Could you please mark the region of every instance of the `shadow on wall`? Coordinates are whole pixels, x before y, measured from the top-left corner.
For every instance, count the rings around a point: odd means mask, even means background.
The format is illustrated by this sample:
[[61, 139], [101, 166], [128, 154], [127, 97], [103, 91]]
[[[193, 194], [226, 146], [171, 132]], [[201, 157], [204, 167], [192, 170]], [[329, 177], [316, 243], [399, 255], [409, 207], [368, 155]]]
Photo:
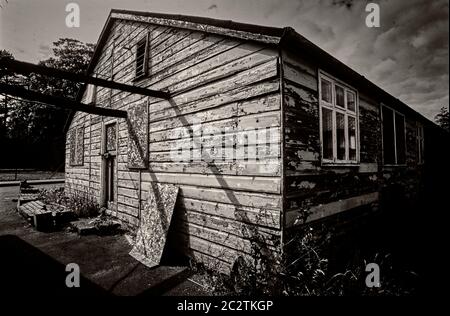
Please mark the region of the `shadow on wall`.
[[[175, 206], [172, 222], [175, 222], [170, 227], [166, 244], [163, 254], [163, 260], [173, 260], [179, 262], [187, 257], [190, 258], [196, 258], [190, 246], [191, 242], [187, 227], [183, 224], [190, 222], [186, 213]], [[226, 194], [232, 205], [240, 205], [239, 201], [232, 190], [229, 186], [220, 169], [213, 161], [207, 153], [202, 153], [202, 158], [206, 161], [212, 161], [207, 165], [221, 188], [225, 190]], [[251, 241], [253, 247], [256, 246], [269, 254], [265, 240], [261, 239], [258, 230], [250, 225], [243, 225], [242, 232], [246, 238]], [[175, 117], [181, 122], [182, 126], [188, 130], [191, 136], [194, 135], [193, 126], [184, 116], [179, 106], [173, 99], [169, 99], [170, 107], [176, 113]], [[140, 157], [146, 157], [145, 150], [140, 143], [137, 131], [133, 128], [133, 124], [127, 121], [128, 131], [136, 146]], [[215, 257], [211, 253], [203, 257], [204, 259], [216, 261], [213, 265], [217, 269], [226, 268], [230, 264], [224, 260], [221, 255]], [[239, 222], [251, 222], [243, 211], [236, 209], [235, 214], [235, 220]], [[151, 181], [157, 183], [159, 182], [150, 166], [148, 169]], [[202, 144], [198, 142], [195, 138], [190, 138], [195, 142], [195, 146], [200, 148]], [[158, 212], [162, 214], [165, 212], [158, 207]], [[235, 256], [233, 265], [236, 264], [238, 258]], [[210, 251], [212, 246], [209, 247], [206, 252]], [[238, 117], [235, 117], [237, 125]], [[160, 198], [156, 196], [157, 201]]]

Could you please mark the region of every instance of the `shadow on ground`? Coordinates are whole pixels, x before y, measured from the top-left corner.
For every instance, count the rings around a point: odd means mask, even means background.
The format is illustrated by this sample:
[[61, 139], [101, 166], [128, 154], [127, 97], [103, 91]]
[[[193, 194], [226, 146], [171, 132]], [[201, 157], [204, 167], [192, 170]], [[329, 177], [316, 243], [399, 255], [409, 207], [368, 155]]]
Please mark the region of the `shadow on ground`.
[[[72, 296], [85, 295], [122, 295], [126, 296], [145, 295], [208, 295], [201, 287], [189, 280], [193, 272], [181, 263], [170, 258], [164, 260], [160, 266], [149, 268], [140, 263], [129, 255], [131, 246], [123, 235], [105, 236], [86, 236], [80, 237], [74, 233], [63, 231], [49, 233], [37, 232], [14, 210], [5, 208], [5, 204], [0, 201], [0, 293], [8, 296], [17, 295], [27, 296], [66, 295]], [[65, 282], [66, 278], [69, 273], [64, 270], [69, 263], [75, 263], [79, 265], [81, 274], [80, 281], [80, 288], [67, 288]]]
[[2, 252], [2, 260], [0, 260], [1, 284], [2, 293], [6, 293], [10, 295], [75, 295], [106, 295], [109, 293], [81, 275], [79, 288], [70, 288], [66, 286], [65, 281], [68, 274], [65, 270], [65, 266], [43, 252], [27, 243], [17, 236], [10, 235], [0, 236], [0, 248]]

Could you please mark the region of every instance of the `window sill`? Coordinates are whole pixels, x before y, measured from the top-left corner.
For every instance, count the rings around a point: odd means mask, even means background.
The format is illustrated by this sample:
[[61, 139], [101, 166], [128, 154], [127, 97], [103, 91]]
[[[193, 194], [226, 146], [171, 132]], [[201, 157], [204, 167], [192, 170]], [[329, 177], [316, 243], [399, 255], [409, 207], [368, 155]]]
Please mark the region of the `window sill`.
[[346, 162], [348, 161], [342, 162], [326, 161], [321, 163], [322, 167], [359, 167], [360, 165], [360, 163], [358, 162]]
[[383, 171], [388, 171], [398, 169], [405, 168], [408, 166], [405, 164], [400, 164], [396, 165], [391, 164], [387, 165], [383, 165]]
[[147, 74], [143, 74], [145, 75], [142, 75], [138, 77], [133, 78], [132, 81], [133, 83], [137, 83], [140, 82], [145, 79], [149, 77], [149, 75]]

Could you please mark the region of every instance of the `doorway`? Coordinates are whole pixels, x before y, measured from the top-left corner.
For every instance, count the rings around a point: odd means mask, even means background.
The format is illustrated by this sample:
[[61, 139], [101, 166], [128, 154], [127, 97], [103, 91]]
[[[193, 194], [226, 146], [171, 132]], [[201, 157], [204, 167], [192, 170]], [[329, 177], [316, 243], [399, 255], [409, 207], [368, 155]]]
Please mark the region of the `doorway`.
[[105, 124], [103, 131], [103, 143], [102, 166], [102, 206], [107, 208], [110, 211], [117, 211], [117, 123], [115, 122]]

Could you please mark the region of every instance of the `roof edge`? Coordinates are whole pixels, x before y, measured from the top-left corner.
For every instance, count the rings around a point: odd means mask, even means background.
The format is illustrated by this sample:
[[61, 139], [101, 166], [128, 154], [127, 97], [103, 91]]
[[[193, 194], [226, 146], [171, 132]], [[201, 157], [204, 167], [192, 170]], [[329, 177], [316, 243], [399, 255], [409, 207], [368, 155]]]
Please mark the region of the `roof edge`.
[[[108, 38], [107, 34], [109, 32], [114, 20], [121, 19], [185, 28], [227, 36], [256, 41], [274, 45], [287, 49], [299, 49], [307, 55], [319, 63], [323, 63], [325, 70], [329, 70], [343, 76], [343, 81], [347, 78], [357, 82], [358, 86], [364, 89], [373, 90], [381, 103], [385, 103], [400, 111], [405, 112], [425, 122], [437, 126], [435, 123], [397, 98], [387, 92], [315, 44], [310, 41], [290, 27], [278, 28], [217, 19], [184, 15], [138, 11], [127, 10], [123, 9], [111, 9], [106, 22], [100, 34], [99, 39], [95, 47], [93, 56], [85, 73], [89, 75], [93, 70], [103, 47]], [[64, 132], [66, 133], [71, 123], [74, 114], [72, 111], [65, 125]], [[79, 90], [76, 100], [80, 101], [87, 85], [83, 85]]]
[[400, 111], [404, 112], [430, 124], [436, 125], [436, 123], [432, 121], [402, 101], [392, 95], [359, 73], [304, 37], [292, 28], [288, 27], [285, 35], [280, 42], [280, 46], [287, 49], [297, 49], [301, 47], [303, 51], [307, 52], [308, 57], [323, 63], [320, 68], [325, 68], [324, 70], [332, 73], [336, 73], [346, 77], [341, 80], [350, 79], [357, 82], [357, 84], [360, 88], [373, 91], [376, 96], [378, 96], [380, 103], [384, 103]]
[[183, 15], [179, 15], [136, 11], [121, 10], [113, 9], [110, 16], [115, 19], [121, 19], [149, 23], [195, 30], [227, 36], [268, 43], [271, 44], [278, 44], [284, 32], [284, 28], [261, 26], [227, 20], [222, 20], [210, 18]]

